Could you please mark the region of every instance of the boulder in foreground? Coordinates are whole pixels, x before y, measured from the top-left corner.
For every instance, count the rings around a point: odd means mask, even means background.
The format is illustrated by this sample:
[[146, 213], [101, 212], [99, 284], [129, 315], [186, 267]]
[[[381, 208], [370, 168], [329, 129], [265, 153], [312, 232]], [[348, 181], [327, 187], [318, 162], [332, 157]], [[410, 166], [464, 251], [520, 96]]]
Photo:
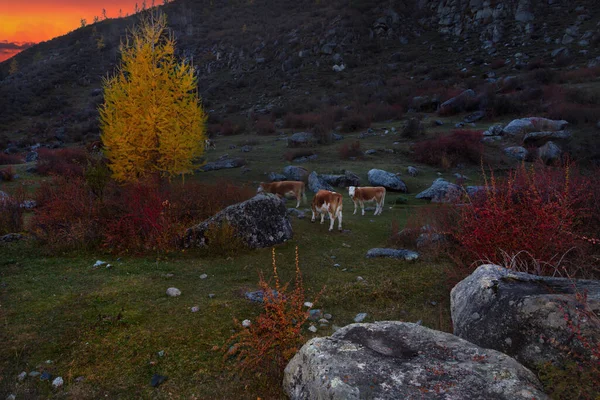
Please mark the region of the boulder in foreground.
[[285, 391], [292, 400], [315, 399], [347, 400], [358, 399], [470, 399], [543, 400], [549, 398], [541, 390], [541, 384], [533, 373], [512, 358], [497, 351], [482, 348], [450, 334], [433, 330], [416, 324], [390, 321], [370, 324], [352, 324], [342, 328], [329, 337], [314, 338], [304, 345], [286, 367], [283, 385]]

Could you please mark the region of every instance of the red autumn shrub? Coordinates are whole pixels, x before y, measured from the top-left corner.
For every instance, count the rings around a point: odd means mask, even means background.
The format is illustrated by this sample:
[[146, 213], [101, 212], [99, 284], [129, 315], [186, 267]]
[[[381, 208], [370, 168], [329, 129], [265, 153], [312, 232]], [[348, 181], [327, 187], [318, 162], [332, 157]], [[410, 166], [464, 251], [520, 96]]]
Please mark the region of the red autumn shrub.
[[571, 276], [590, 276], [598, 273], [598, 269], [589, 267], [595, 239], [589, 240], [587, 223], [597, 217], [590, 207], [592, 196], [589, 179], [570, 166], [554, 169], [540, 165], [536, 169], [528, 170], [523, 166], [509, 173], [506, 179], [499, 181], [492, 175], [490, 182], [486, 183], [487, 189], [484, 195], [473, 198], [471, 204], [460, 207], [460, 221], [455, 226], [454, 235], [460, 247], [470, 253], [472, 257], [487, 260], [494, 263], [505, 264], [509, 262], [527, 272], [543, 275], [552, 275], [566, 271]]
[[24, 210], [21, 204], [24, 199], [24, 192], [22, 188], [18, 188], [14, 193], [5, 193], [7, 196], [0, 194], [0, 236], [9, 233], [16, 233], [23, 230], [23, 214]]
[[275, 133], [276, 133], [275, 125], [270, 119], [266, 117], [263, 117], [258, 119], [255, 123], [255, 129], [258, 135], [271, 135]]
[[[261, 272], [259, 276], [259, 285], [263, 295], [262, 312], [251, 324], [248, 328], [243, 327], [236, 319], [235, 322], [239, 331], [231, 337], [221, 349], [225, 360], [232, 358], [235, 363], [233, 367], [242, 372], [248, 370], [265, 372], [268, 376], [279, 380], [287, 363], [296, 353], [302, 345], [304, 341], [302, 330], [309, 316], [310, 308], [305, 307], [306, 296], [299, 265], [298, 250], [296, 247], [296, 267], [295, 284], [293, 289], [289, 287], [289, 283], [284, 284], [280, 282], [275, 259], [275, 249], [272, 250], [273, 274], [274, 283], [267, 282]], [[313, 304], [317, 302], [323, 290], [312, 300]]]
[[480, 163], [483, 156], [483, 146], [481, 142], [482, 135], [482, 131], [454, 130], [450, 134], [417, 143], [414, 147], [414, 157], [415, 161], [434, 166], [445, 168], [453, 167], [460, 163], [465, 163], [476, 164]]
[[594, 124], [598, 121], [598, 117], [600, 114], [600, 106], [594, 105], [585, 105], [560, 102], [551, 105], [548, 110], [548, 117], [552, 119], [565, 120], [575, 125], [586, 124]]
[[345, 144], [341, 146], [339, 150], [340, 158], [346, 160], [351, 158], [355, 158], [362, 157], [363, 153], [360, 148], [360, 141], [355, 141], [350, 144]]
[[310, 129], [316, 126], [321, 120], [321, 115], [316, 113], [308, 113], [302, 114], [288, 113], [284, 119], [284, 128], [301, 129]]
[[89, 248], [100, 243], [102, 229], [101, 204], [87, 187], [83, 178], [79, 176], [57, 176], [50, 182], [43, 182], [36, 194], [37, 206], [33, 217], [29, 223], [29, 230], [45, 244], [54, 249], [76, 249]]
[[364, 114], [358, 113], [354, 113], [344, 118], [341, 122], [341, 128], [343, 132], [353, 132], [359, 130], [368, 128], [371, 126], [371, 122], [368, 116]]
[[0, 165], [5, 165], [20, 164], [24, 162], [23, 158], [21, 156], [12, 154], [8, 154], [0, 153]]
[[14, 168], [10, 167], [7, 167], [3, 169], [0, 169], [0, 181], [11, 181], [13, 180], [15, 176], [15, 172]]
[[84, 148], [67, 148], [63, 149], [39, 149], [38, 151], [37, 172], [42, 175], [80, 176], [82, 176], [88, 161], [89, 156]]

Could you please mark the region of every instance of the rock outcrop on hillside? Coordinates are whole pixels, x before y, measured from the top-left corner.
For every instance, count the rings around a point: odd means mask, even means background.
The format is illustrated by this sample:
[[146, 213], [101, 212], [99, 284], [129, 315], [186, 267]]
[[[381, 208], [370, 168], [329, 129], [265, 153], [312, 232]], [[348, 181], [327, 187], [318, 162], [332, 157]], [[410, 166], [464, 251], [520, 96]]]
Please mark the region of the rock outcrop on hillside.
[[[511, 271], [496, 265], [483, 265], [453, 288], [451, 292], [451, 311], [455, 335], [483, 347], [497, 350], [514, 357], [529, 368], [535, 368], [546, 362], [561, 364], [572, 356], [567, 353], [572, 351], [589, 359], [591, 355], [591, 349], [585, 347], [568, 326], [567, 320], [570, 319], [581, 328], [581, 335], [592, 343], [600, 343], [600, 328], [596, 320], [575, 311], [588, 307], [597, 314], [600, 312], [600, 281], [543, 277]], [[581, 304], [575, 295], [576, 291], [580, 293], [588, 292], [586, 305]]]
[[482, 348], [450, 334], [433, 330], [413, 323], [395, 322], [378, 322], [371, 324], [352, 324], [342, 328], [329, 337], [314, 338], [304, 345], [286, 367], [284, 378], [284, 390], [292, 400], [330, 399], [335, 400], [374, 399], [469, 399], [544, 400], [549, 398], [542, 392], [540, 383], [534, 374], [511, 357], [494, 350]]

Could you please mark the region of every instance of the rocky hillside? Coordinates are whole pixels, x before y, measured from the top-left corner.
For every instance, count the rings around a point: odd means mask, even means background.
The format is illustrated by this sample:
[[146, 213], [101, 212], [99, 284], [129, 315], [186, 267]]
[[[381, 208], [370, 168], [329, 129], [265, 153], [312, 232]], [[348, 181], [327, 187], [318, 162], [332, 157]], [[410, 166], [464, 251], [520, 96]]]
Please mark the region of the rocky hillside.
[[[215, 0], [178, 0], [161, 7], [177, 39], [179, 56], [193, 60], [198, 71], [200, 92], [214, 122], [224, 118], [245, 119], [251, 115], [297, 113], [317, 111], [327, 106], [375, 103], [399, 104], [408, 109], [411, 93], [401, 90], [403, 84], [414, 85], [435, 81], [445, 88], [465, 88], [476, 85], [467, 79], [494, 82], [500, 77], [515, 74], [536, 63], [555, 70], [597, 65], [600, 39], [600, 5], [594, 0], [578, 0], [576, 8], [567, 0], [414, 0], [385, 1], [359, 0], [313, 1], [267, 0], [235, 1]], [[63, 143], [94, 140], [98, 136], [97, 107], [102, 100], [102, 78], [113, 71], [118, 62], [118, 46], [127, 29], [138, 17], [106, 20], [33, 47], [16, 56], [20, 71], [9, 76], [9, 61], [0, 65], [0, 148], [12, 143], [21, 146], [43, 141], [57, 147]], [[501, 68], [492, 70], [494, 61]]]

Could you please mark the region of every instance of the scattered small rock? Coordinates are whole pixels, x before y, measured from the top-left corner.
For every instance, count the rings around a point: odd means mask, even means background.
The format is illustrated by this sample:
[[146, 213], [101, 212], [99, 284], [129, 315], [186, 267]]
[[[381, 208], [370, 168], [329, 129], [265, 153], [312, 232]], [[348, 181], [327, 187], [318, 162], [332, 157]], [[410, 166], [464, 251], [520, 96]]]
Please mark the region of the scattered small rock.
[[40, 380], [50, 380], [52, 378], [51, 374], [47, 372], [42, 372], [40, 376]]
[[308, 329], [311, 332], [316, 333], [318, 329], [317, 328], [316, 326], [312, 325], [310, 325]]
[[325, 315], [324, 313], [324, 318], [328, 320], [331, 320], [332, 319], [332, 315], [328, 313], [326, 313]]
[[191, 312], [195, 313], [198, 312], [199, 312], [200, 308], [198, 306], [195, 306], [191, 307]]
[[418, 253], [413, 251], [402, 249], [380, 248], [373, 248], [368, 251], [366, 257], [369, 258], [383, 257], [400, 259], [405, 260], [415, 260], [419, 257]]
[[360, 276], [359, 276], [355, 279], [360, 282], [365, 280], [364, 279], [364, 278]]
[[313, 303], [311, 302], [306, 302], [305, 301], [304, 306], [310, 308], [313, 306]]
[[202, 274], [201, 276], [200, 274], [200, 279], [205, 279], [209, 276], [206, 274]]
[[166, 381], [167, 381], [168, 377], [167, 376], [163, 376], [158, 374], [154, 374], [151, 380], [151, 386], [153, 387], [157, 387], [159, 386]]
[[213, 298], [215, 297], [215, 294], [212, 294], [212, 293], [207, 296], [212, 299]]
[[341, 265], [337, 263], [333, 265], [335, 266], [333, 267], [339, 268], [337, 267], [341, 267]]
[[356, 315], [354, 319], [354, 322], [359, 323], [363, 321], [364, 321], [368, 314], [366, 313], [360, 313]]
[[107, 262], [99, 260], [97, 260], [93, 266], [94, 268], [106, 265], [107, 263]]
[[252, 324], [250, 320], [248, 319], [246, 319], [242, 321], [242, 326], [245, 328], [249, 328]]
[[22, 372], [18, 375], [17, 380], [20, 382], [24, 381], [27, 376], [27, 372], [24, 371]]
[[37, 377], [41, 375], [41, 373], [37, 371], [31, 371], [28, 375], [33, 378]]
[[52, 386], [55, 388], [59, 388], [63, 386], [64, 382], [62, 377], [56, 377], [52, 382]]
[[179, 289], [172, 287], [167, 289], [166, 294], [171, 297], [176, 297], [181, 295], [181, 291]]
[[166, 351], [162, 350], [157, 353], [159, 357], [164, 357], [165, 353], [165, 352]]

